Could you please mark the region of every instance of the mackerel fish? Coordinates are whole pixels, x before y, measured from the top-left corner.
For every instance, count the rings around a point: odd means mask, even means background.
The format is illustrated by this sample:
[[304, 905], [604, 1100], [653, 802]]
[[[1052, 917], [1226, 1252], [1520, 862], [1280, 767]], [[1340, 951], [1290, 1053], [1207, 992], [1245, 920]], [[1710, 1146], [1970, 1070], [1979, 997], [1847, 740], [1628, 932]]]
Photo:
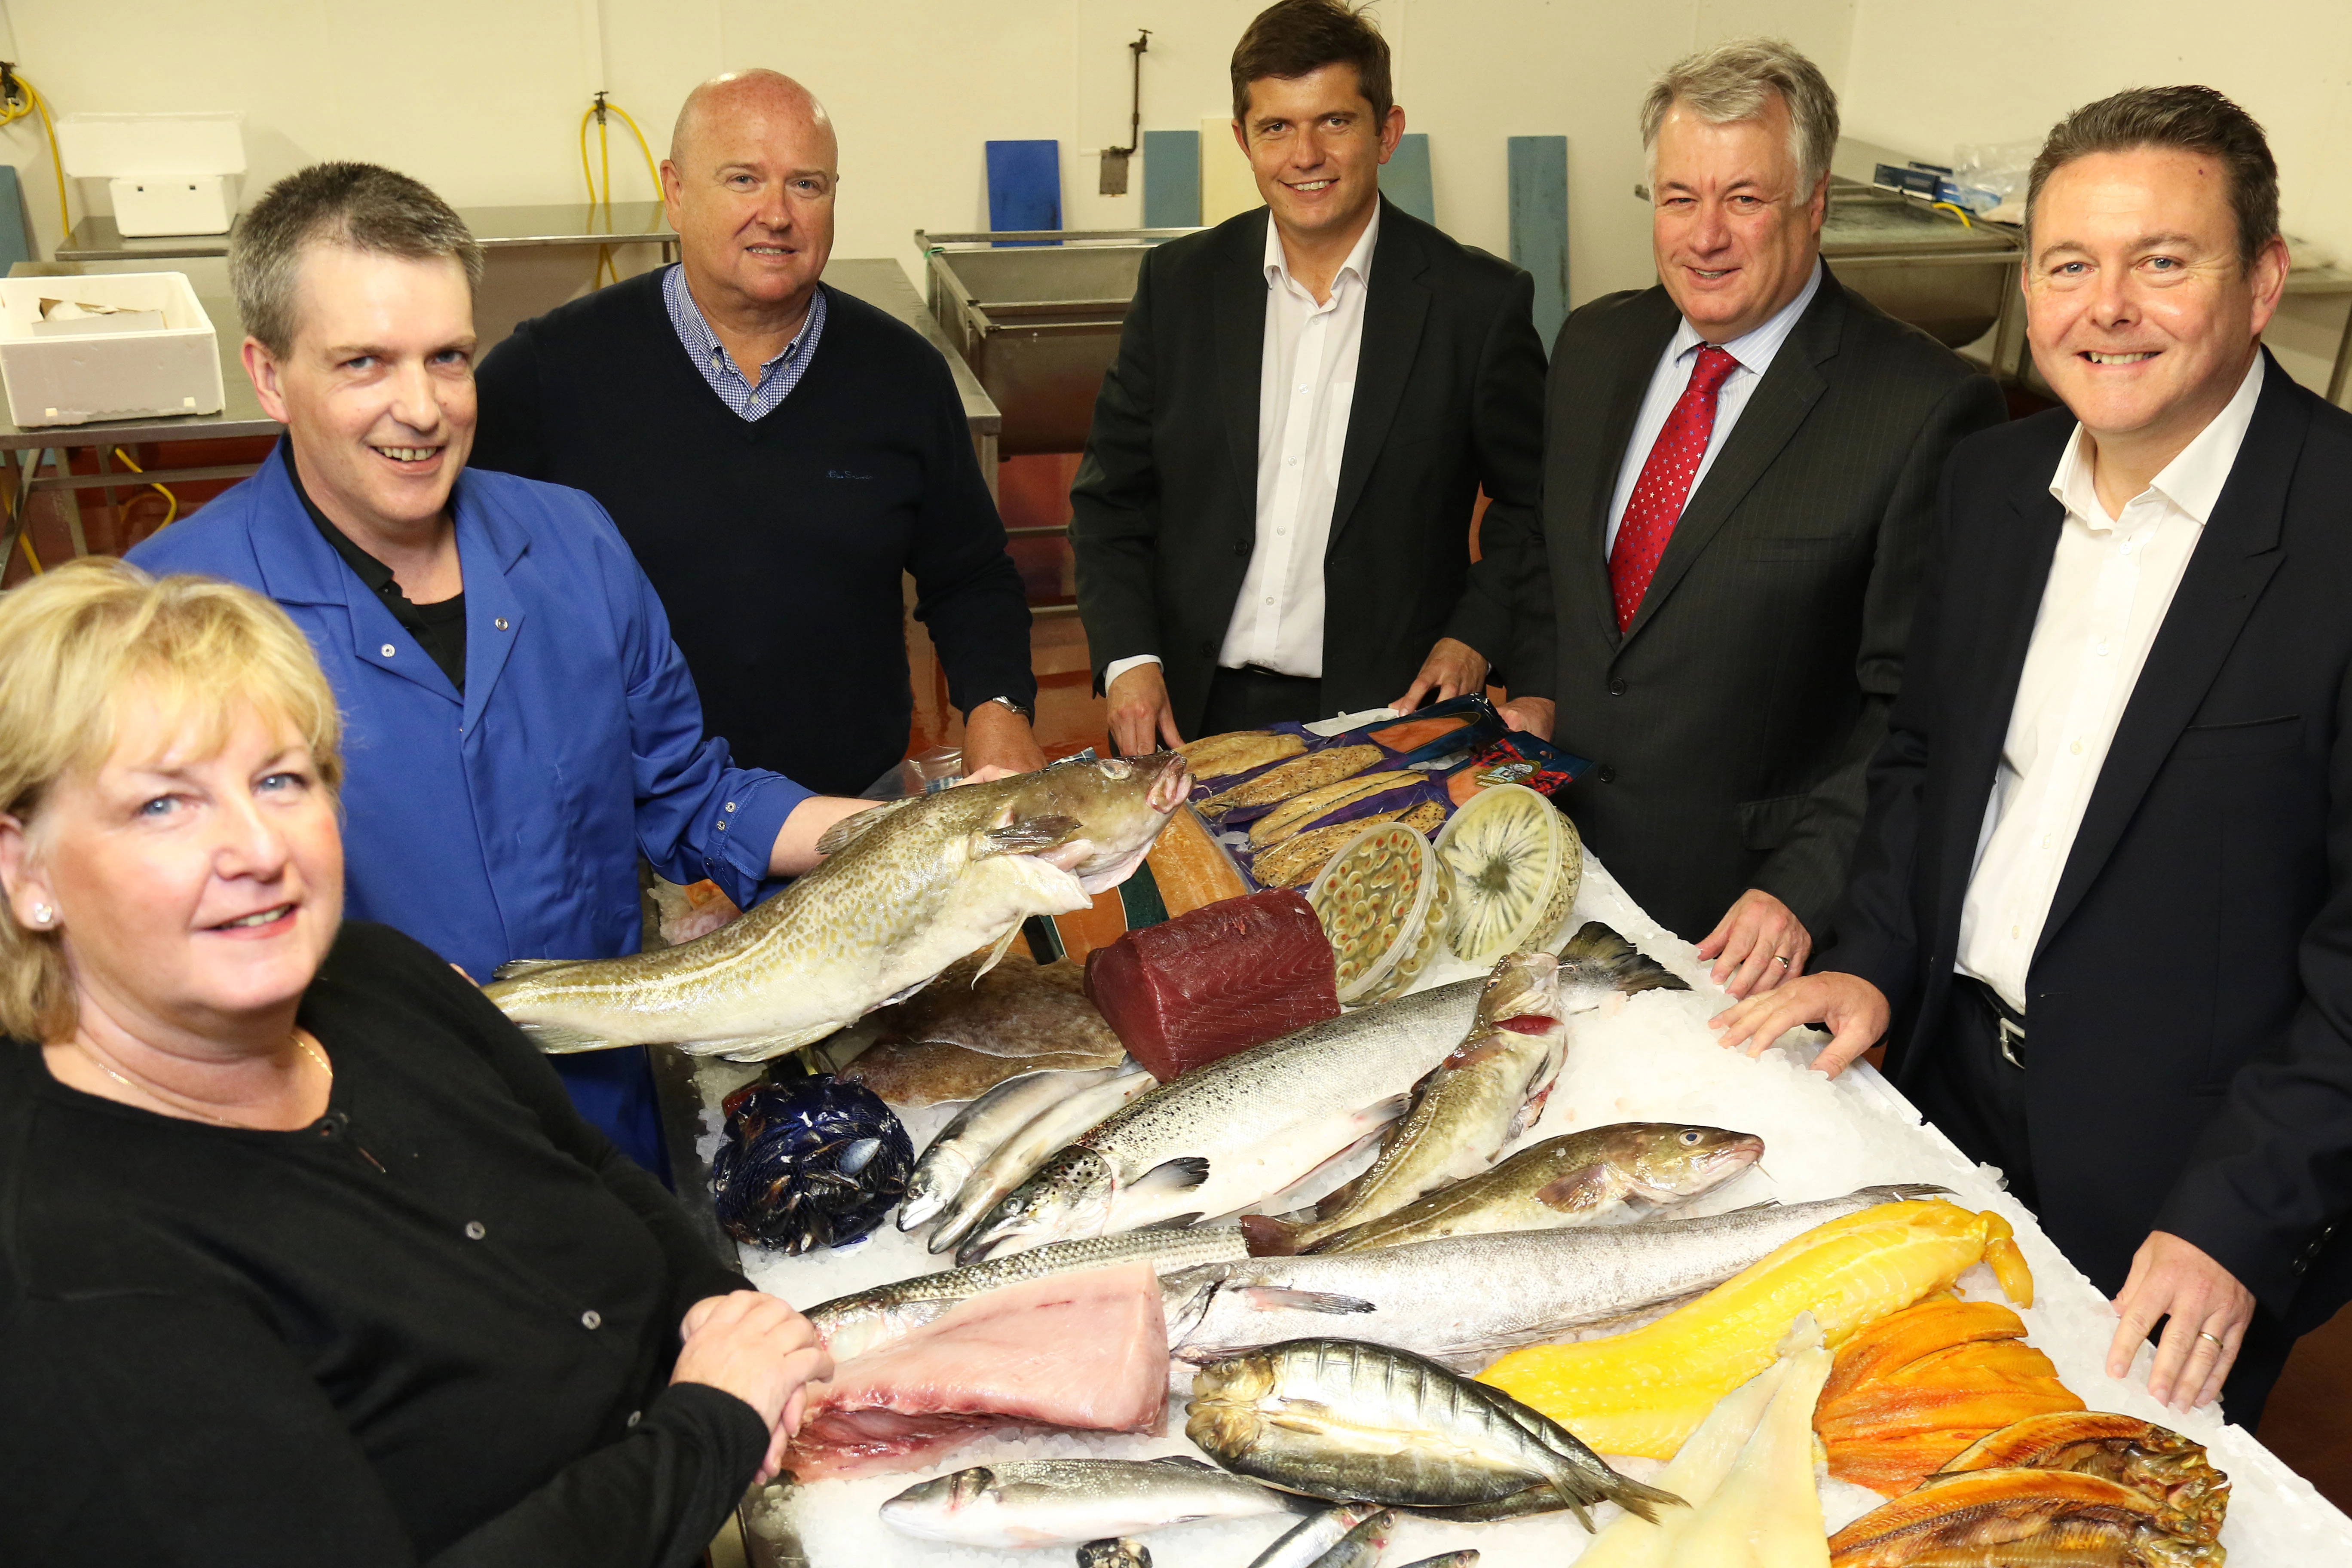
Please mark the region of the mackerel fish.
[[889, 803], [835, 824], [817, 844], [828, 858], [782, 892], [721, 929], [678, 947], [601, 961], [527, 960], [502, 966], [485, 994], [549, 1052], [568, 1052], [655, 1042], [741, 1061], [764, 1060], [815, 1042], [878, 1006], [910, 995], [970, 952], [1008, 947], [1026, 917], [1074, 911], [1129, 877], [1192, 785], [1181, 753], [1163, 752], [1139, 759], [1069, 759], [1036, 772]]
[[967, 1547], [1004, 1549], [1079, 1544], [1203, 1520], [1232, 1520], [1300, 1511], [1309, 1506], [1297, 1498], [1184, 1455], [1140, 1461], [1077, 1458], [1002, 1462], [960, 1470], [909, 1488], [880, 1504], [880, 1521], [901, 1534]]
[[1333, 1334], [1403, 1350], [1464, 1370], [1479, 1370], [1506, 1352], [1663, 1308], [1727, 1280], [1784, 1243], [1824, 1223], [1884, 1203], [1911, 1200], [1944, 1191], [1927, 1185], [1875, 1186], [1813, 1203], [1761, 1205], [1715, 1216], [1551, 1230], [1464, 1236], [1370, 1249], [1202, 1265], [1161, 1277], [1171, 1355], [1204, 1363], [1276, 1342]]
[[1160, 1274], [1246, 1258], [1242, 1233], [1231, 1227], [1201, 1228], [1138, 1232], [1059, 1243], [971, 1267], [914, 1277], [836, 1298], [808, 1309], [805, 1314], [837, 1363], [889, 1342], [938, 1318], [959, 1302], [1006, 1286], [1064, 1273], [1081, 1272], [1149, 1258]]
[[[1357, 1010], [1215, 1061], [1146, 1093], [1060, 1151], [980, 1223], [957, 1256], [969, 1263], [1012, 1247], [1235, 1213], [1286, 1191], [1402, 1113], [1408, 1093], [1466, 1037], [1487, 982], [1475, 977]], [[1612, 994], [1687, 986], [1597, 921], [1580, 931], [1559, 969], [1559, 1007], [1569, 1013], [1594, 1008]]]
[[1431, 1510], [1468, 1517], [1566, 1509], [1591, 1529], [1590, 1505], [1608, 1500], [1647, 1520], [1662, 1506], [1683, 1506], [1683, 1499], [1622, 1476], [1559, 1424], [1497, 1391], [1471, 1382], [1428, 1360], [1390, 1348], [1339, 1339], [1308, 1338], [1268, 1346], [1202, 1366], [1187, 1409], [1186, 1436], [1229, 1469], [1307, 1495]]

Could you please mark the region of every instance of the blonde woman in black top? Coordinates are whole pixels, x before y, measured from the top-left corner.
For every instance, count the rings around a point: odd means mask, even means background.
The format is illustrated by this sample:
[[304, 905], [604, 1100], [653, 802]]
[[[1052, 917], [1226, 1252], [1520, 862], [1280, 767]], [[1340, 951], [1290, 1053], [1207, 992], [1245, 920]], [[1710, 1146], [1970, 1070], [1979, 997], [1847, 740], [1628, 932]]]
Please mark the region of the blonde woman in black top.
[[237, 587], [95, 562], [59, 570], [0, 599], [0, 1561], [54, 1563], [665, 1564], [693, 1562], [748, 1484], [772, 1472], [812, 1380], [831, 1369], [805, 1319], [715, 1261], [670, 1196], [578, 1117], [553, 1072], [492, 1006], [430, 952], [389, 928], [341, 921], [338, 721], [331, 692], [300, 634], [269, 602]]

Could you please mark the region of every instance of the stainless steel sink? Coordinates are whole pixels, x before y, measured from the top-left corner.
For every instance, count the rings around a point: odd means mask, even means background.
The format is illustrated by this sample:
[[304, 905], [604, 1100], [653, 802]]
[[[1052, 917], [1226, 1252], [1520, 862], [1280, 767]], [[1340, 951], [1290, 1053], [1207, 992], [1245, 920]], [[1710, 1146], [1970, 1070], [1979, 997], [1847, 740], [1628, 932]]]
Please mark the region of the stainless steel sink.
[[1003, 456], [1082, 451], [1101, 381], [1115, 359], [1120, 332], [1144, 255], [1156, 244], [1194, 230], [1156, 230], [1003, 232], [914, 236], [926, 257], [926, 302], [942, 330], [1003, 415], [998, 449]]

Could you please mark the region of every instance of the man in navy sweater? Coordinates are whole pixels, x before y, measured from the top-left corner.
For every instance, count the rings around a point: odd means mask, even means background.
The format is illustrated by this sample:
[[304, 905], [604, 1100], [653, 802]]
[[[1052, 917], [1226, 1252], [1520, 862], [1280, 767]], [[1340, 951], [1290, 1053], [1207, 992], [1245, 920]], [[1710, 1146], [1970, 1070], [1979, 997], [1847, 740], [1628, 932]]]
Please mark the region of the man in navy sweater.
[[913, 708], [903, 628], [902, 573], [914, 575], [918, 603], [965, 721], [964, 767], [1025, 771], [1044, 764], [1029, 723], [1034, 699], [1025, 599], [945, 360], [913, 330], [819, 280], [832, 244], [838, 145], [823, 106], [789, 77], [759, 69], [713, 78], [688, 97], [661, 170], [668, 220], [680, 237], [681, 263], [604, 289], [523, 324], [478, 370], [481, 420], [473, 465], [583, 489], [605, 506], [661, 597], [709, 718], [743, 764], [773, 769], [826, 793], [856, 795], [905, 755]]

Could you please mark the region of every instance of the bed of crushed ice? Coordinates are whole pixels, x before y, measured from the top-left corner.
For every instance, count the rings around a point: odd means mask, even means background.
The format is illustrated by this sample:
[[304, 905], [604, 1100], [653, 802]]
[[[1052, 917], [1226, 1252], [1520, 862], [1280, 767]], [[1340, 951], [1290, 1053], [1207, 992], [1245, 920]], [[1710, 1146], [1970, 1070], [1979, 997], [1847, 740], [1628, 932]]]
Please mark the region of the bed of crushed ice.
[[[1708, 1214], [1769, 1199], [1802, 1202], [1885, 1182], [1934, 1182], [1954, 1189], [1957, 1202], [2000, 1212], [2012, 1225], [2037, 1281], [2037, 1304], [2023, 1312], [2031, 1342], [2052, 1358], [2065, 1384], [2091, 1406], [2158, 1420], [2200, 1440], [2234, 1483], [2223, 1542], [2236, 1565], [2352, 1563], [2352, 1522], [2237, 1426], [2223, 1424], [2216, 1412], [2168, 1413], [2145, 1392], [2146, 1348], [2130, 1381], [2110, 1380], [2103, 1371], [2114, 1320], [2106, 1300], [2057, 1252], [1990, 1167], [1973, 1167], [1866, 1063], [1832, 1081], [1807, 1068], [1815, 1042], [1797, 1033], [1754, 1060], [1718, 1048], [1705, 1021], [1727, 1003], [1690, 948], [1643, 916], [1604, 868], [1589, 858], [1570, 928], [1601, 920], [1692, 984], [1691, 992], [1650, 992], [1575, 1018], [1570, 1053], [1541, 1120], [1523, 1142], [1624, 1120], [1667, 1120], [1713, 1124], [1759, 1134], [1768, 1145], [1762, 1163], [1681, 1212]], [[991, 1460], [1061, 1457], [1143, 1458], [1199, 1452], [1184, 1437], [1181, 1387], [1159, 1436], [982, 1437], [916, 1473], [766, 1489], [748, 1510], [751, 1524], [782, 1555], [805, 1557], [813, 1568], [985, 1568], [1067, 1561], [1063, 1548], [1020, 1552], [963, 1549], [902, 1537], [879, 1523], [877, 1505], [919, 1479]], [[948, 1265], [913, 1237], [887, 1227], [860, 1245], [798, 1258], [746, 1247], [743, 1264], [754, 1283], [803, 1306]], [[1482, 1568], [1549, 1568], [1579, 1556], [1588, 1537], [1569, 1514], [1486, 1526], [1406, 1520], [1383, 1556], [1392, 1565], [1468, 1546], [1486, 1553]], [[1267, 1518], [1175, 1527], [1147, 1537], [1158, 1568], [1242, 1568], [1291, 1521]], [[1877, 1504], [1875, 1494], [1824, 1479], [1822, 1501], [1832, 1530]], [[906, 1117], [919, 1150], [958, 1108], [939, 1106]], [[1472, 967], [1449, 959], [1421, 978], [1422, 987], [1471, 975]], [[1999, 1296], [1981, 1265], [1960, 1281], [1964, 1294]], [[1625, 1458], [1619, 1468], [1642, 1479], [1655, 1474], [1657, 1462]], [[706, 1111], [705, 1155], [718, 1143], [716, 1110]], [[713, 1073], [703, 1079], [711, 1101], [731, 1083]], [[1595, 1523], [1616, 1515], [1603, 1504]]]

